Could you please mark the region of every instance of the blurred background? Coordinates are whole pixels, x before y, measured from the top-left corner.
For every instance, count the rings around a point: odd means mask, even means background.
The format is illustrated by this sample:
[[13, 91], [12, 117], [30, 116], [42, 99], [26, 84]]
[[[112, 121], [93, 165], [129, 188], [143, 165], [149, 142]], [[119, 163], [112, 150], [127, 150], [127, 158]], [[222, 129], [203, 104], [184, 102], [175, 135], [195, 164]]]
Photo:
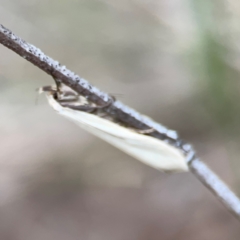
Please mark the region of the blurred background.
[[[240, 3], [236, 0], [203, 1], [191, 0], [134, 0], [126, 1], [94, 0], [56, 1], [0, 0], [1, 23], [15, 33], [96, 86], [102, 90], [116, 96], [119, 100], [172, 129], [177, 130], [181, 137], [194, 145], [200, 158], [205, 162], [240, 195], [240, 170], [239, 153], [240, 130], [239, 126], [240, 114], [239, 96], [240, 88], [239, 74], [240, 66]], [[199, 181], [190, 172], [172, 175], [161, 173], [139, 162], [91, 135], [56, 114], [48, 105], [44, 96], [37, 96], [36, 88], [54, 83], [49, 76], [0, 44], [0, 107], [1, 111], [0, 126], [0, 240], [59, 239], [109, 240], [184, 239], [198, 240], [203, 239], [239, 239], [240, 235], [239, 223]]]

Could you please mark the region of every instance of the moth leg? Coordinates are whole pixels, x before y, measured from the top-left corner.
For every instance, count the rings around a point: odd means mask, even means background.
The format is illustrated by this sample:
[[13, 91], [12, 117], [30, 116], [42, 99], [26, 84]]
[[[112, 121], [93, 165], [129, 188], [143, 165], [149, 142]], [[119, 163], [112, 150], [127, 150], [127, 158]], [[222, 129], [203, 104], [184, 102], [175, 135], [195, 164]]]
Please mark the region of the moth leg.
[[56, 85], [57, 92], [61, 92], [61, 82], [62, 84], [61, 80], [57, 79], [59, 78], [53, 77], [54, 81], [55, 81]]
[[134, 130], [139, 133], [142, 134], [148, 134], [152, 133], [156, 131], [154, 128], [150, 128], [148, 129], [140, 130], [136, 129], [138, 130], [134, 129]]
[[79, 95], [76, 94], [76, 93], [69, 91], [65, 91], [61, 94], [60, 95], [60, 99], [58, 99], [59, 104], [60, 103], [69, 102], [78, 101], [79, 99]]
[[82, 111], [86, 112], [90, 112], [90, 113], [95, 111], [97, 108], [98, 107], [87, 105], [78, 105], [78, 106], [70, 104], [67, 104], [63, 102], [62, 104], [60, 101], [61, 106], [70, 108], [70, 109]]
[[63, 107], [67, 107], [72, 109], [75, 110], [83, 111], [87, 112], [92, 113], [97, 110], [100, 109], [102, 109], [111, 105], [115, 100], [115, 99], [112, 95], [110, 100], [111, 101], [109, 101], [103, 105], [99, 106], [83, 105], [76, 105], [65, 103], [68, 102], [77, 101], [79, 97], [78, 95], [74, 95], [74, 93], [70, 92], [64, 92], [64, 96], [75, 96], [75, 99], [72, 98], [68, 100], [69, 99], [65, 99], [59, 100], [58, 101]]
[[92, 113], [97, 110], [100, 109], [102, 109], [109, 106], [113, 103], [114, 100], [113, 97], [110, 101], [103, 105], [99, 106], [83, 105], [78, 105], [66, 104], [64, 103], [68, 101], [58, 101], [63, 107], [67, 107], [75, 110], [83, 111], [87, 112]]
[[106, 113], [101, 113], [100, 112], [99, 117], [104, 118], [108, 116], [110, 116]]
[[108, 107], [112, 104], [113, 104], [113, 102], [117, 99], [115, 97], [111, 95], [110, 97], [111, 97], [109, 101], [108, 102], [104, 104], [99, 106], [95, 106], [95, 109], [102, 109]]
[[44, 86], [42, 87], [37, 89], [40, 95], [42, 92], [47, 92], [51, 93], [55, 100], [59, 99], [58, 98], [58, 93], [56, 88], [54, 87], [56, 86]]
[[88, 111], [91, 112], [91, 113], [99, 109], [102, 109], [108, 107], [112, 104], [113, 104], [114, 100], [115, 102], [115, 97], [113, 96], [111, 96], [110, 100], [106, 103], [102, 105], [98, 106], [94, 106], [86, 105], [83, 107], [88, 107], [92, 109], [90, 110]]

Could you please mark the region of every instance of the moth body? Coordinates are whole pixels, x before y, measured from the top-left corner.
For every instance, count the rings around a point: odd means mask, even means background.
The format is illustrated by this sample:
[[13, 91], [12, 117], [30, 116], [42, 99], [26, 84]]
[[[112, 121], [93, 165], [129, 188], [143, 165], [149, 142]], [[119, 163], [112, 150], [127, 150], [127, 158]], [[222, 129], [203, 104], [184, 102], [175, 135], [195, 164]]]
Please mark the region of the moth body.
[[[174, 147], [163, 141], [150, 136], [144, 135], [129, 128], [120, 125], [107, 119], [101, 117], [95, 114], [68, 107], [68, 104], [64, 104], [56, 98], [53, 91], [46, 91], [46, 95], [50, 106], [54, 108], [56, 112], [74, 122], [82, 128], [105, 141], [144, 163], [162, 171], [169, 172], [175, 172], [188, 171], [188, 167], [185, 154], [179, 149]], [[149, 132], [153, 130], [150, 129]]]

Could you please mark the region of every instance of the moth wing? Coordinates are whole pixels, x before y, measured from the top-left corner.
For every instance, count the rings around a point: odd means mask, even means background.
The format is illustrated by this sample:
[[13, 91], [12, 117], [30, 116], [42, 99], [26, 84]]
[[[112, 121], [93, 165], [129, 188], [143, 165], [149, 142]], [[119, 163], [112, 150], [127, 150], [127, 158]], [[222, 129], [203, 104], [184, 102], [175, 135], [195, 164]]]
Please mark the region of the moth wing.
[[135, 158], [157, 169], [168, 172], [174, 172], [187, 171], [188, 167], [184, 156], [182, 152], [178, 149], [158, 139], [148, 136], [140, 134], [130, 129], [121, 126], [108, 120], [99, 117], [93, 114], [91, 114], [81, 111], [77, 111], [66, 107], [62, 107], [50, 94], [47, 94], [48, 100], [51, 106], [60, 114], [69, 119], [73, 121], [81, 127], [96, 136], [104, 140], [110, 144], [116, 147]]

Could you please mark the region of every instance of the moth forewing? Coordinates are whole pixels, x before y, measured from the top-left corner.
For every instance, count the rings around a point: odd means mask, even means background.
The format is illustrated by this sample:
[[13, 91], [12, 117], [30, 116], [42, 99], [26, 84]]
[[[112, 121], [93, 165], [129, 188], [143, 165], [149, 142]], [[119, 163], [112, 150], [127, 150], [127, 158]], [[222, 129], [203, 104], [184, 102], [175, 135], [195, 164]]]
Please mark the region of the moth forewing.
[[61, 115], [75, 122], [81, 127], [87, 131], [100, 138], [135, 158], [157, 169], [168, 172], [175, 172], [188, 171], [188, 166], [184, 154], [178, 149], [158, 139], [138, 133], [128, 128], [119, 125], [106, 119], [100, 117], [96, 115], [81, 111], [77, 111], [69, 108], [61, 106], [53, 97], [51, 93], [47, 92], [46, 94], [50, 105]]

